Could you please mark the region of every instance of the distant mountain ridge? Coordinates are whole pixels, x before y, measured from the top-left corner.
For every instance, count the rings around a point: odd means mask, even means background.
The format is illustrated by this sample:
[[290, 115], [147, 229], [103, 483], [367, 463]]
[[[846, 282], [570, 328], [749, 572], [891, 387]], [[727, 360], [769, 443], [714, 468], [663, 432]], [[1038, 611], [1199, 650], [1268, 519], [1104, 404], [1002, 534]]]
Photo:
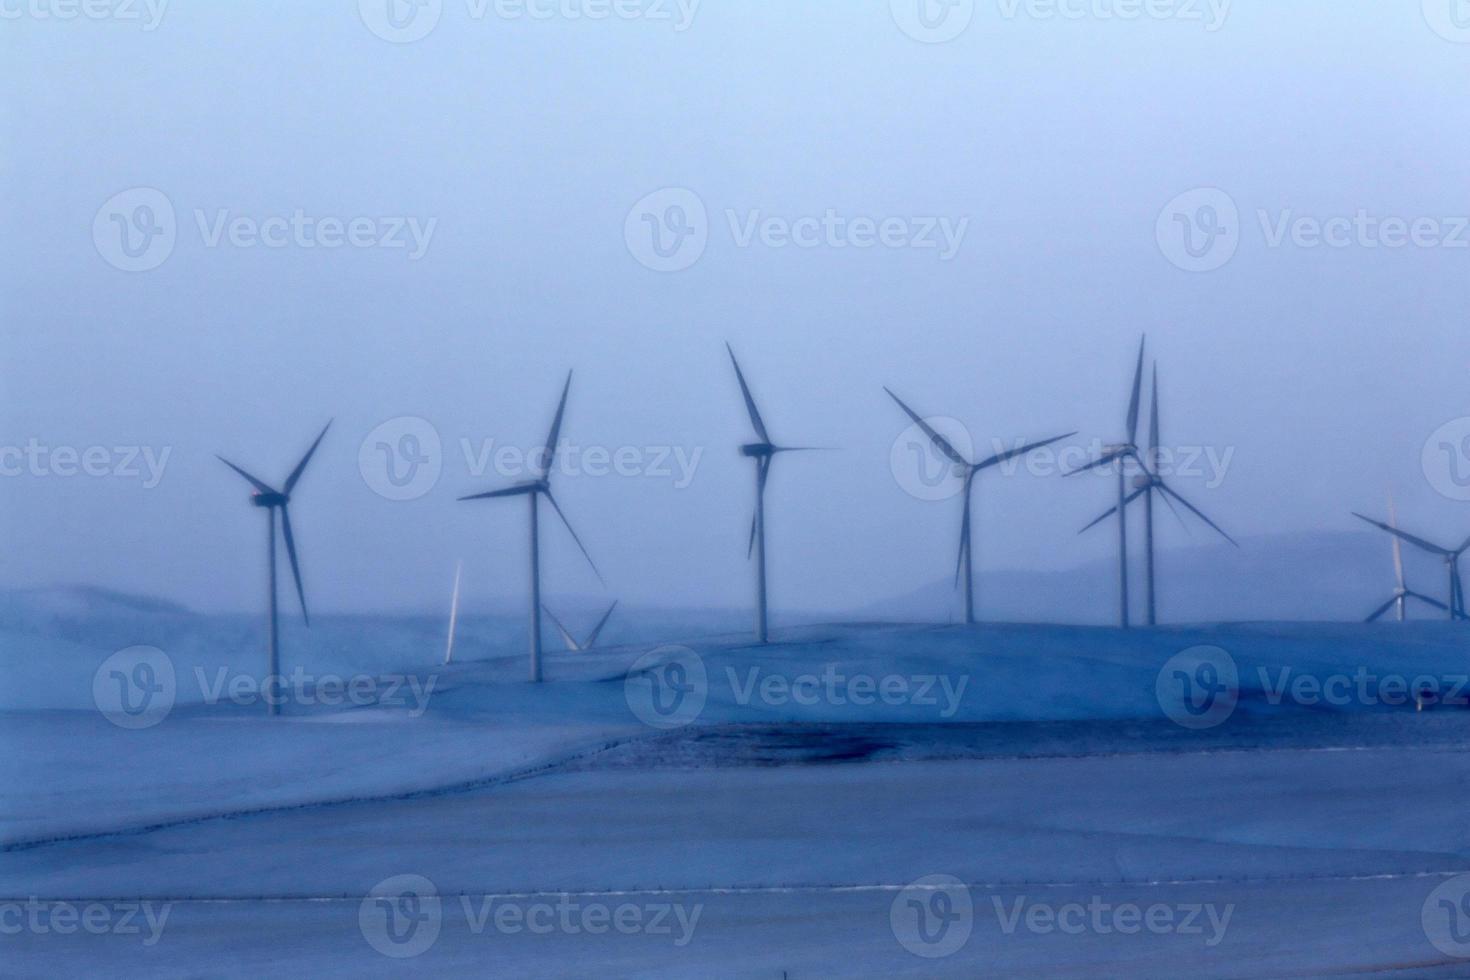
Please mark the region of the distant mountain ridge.
[[[1239, 550], [1223, 542], [1158, 551], [1158, 604], [1161, 623], [1188, 623], [1230, 621], [1354, 621], [1364, 619], [1392, 595], [1395, 583], [1390, 539], [1386, 535], [1360, 532], [1304, 532], [1244, 539]], [[979, 616], [986, 620], [1072, 624], [1110, 624], [1118, 621], [1117, 561], [1110, 557], [1065, 570], [977, 570]], [[898, 621], [941, 621], [962, 616], [962, 598], [950, 576], [894, 598], [869, 604], [860, 611], [867, 618]], [[1448, 589], [1441, 561], [1405, 546], [1406, 573], [1411, 587], [1444, 602]], [[1130, 550], [1132, 600], [1135, 622], [1141, 622], [1144, 609], [1144, 565], [1141, 545]], [[1440, 614], [1411, 603], [1415, 617]], [[976, 555], [983, 562], [983, 548]]]

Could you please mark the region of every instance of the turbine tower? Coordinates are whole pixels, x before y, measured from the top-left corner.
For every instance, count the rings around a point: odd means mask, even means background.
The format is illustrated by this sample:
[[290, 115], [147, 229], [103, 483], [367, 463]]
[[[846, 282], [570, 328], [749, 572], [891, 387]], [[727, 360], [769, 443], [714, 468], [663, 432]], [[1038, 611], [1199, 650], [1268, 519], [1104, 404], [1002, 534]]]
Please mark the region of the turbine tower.
[[541, 599], [538, 505], [539, 498], [545, 496], [601, 582], [602, 577], [590, 555], [552, 494], [550, 480], [572, 376], [569, 371], [551, 429], [539, 460], [539, 473], [535, 479], [497, 490], [463, 497], [461, 501], [523, 496], [529, 500], [530, 608], [530, 634], [529, 645], [531, 682], [538, 683], [542, 680]]
[[[222, 456], [216, 456], [253, 486], [254, 492], [251, 497], [251, 504], [268, 511], [268, 619], [267, 674], [263, 691], [279, 693], [280, 678], [276, 535], [277, 511], [280, 511], [280, 526], [304, 619], [309, 628], [309, 619], [288, 508], [292, 493], [331, 424], [330, 420], [290, 474], [280, 490], [275, 489]], [[268, 714], [273, 717], [279, 714], [279, 699], [266, 696]]]
[[1069, 433], [996, 454], [978, 463], [971, 462], [925, 420], [891, 390], [885, 387], [885, 391], [930, 440], [936, 449], [954, 465], [956, 474], [963, 478], [963, 509], [955, 576], [957, 587], [963, 574], [966, 626], [975, 624], [975, 593], [973, 567], [972, 516], [972, 489], [977, 477], [984, 471], [1014, 458], [1053, 444], [1076, 434]]
[[1377, 521], [1357, 513], [1353, 514], [1360, 519], [1421, 550], [1440, 557], [1445, 563], [1447, 573], [1449, 601], [1447, 606], [1439, 603], [1432, 603], [1445, 611], [1451, 621], [1467, 619], [1465, 599], [1459, 563], [1464, 554], [1470, 550], [1470, 538], [1457, 549], [1445, 548], [1403, 531], [1392, 525]]
[[748, 558], [755, 556], [757, 576], [756, 638], [758, 643], [765, 644], [768, 638], [764, 494], [772, 460], [776, 454], [803, 451], [814, 451], [812, 447], [783, 447], [774, 445], [755, 403], [732, 348], [726, 343], [727, 348], [743, 397], [751, 423], [758, 441], [741, 446], [740, 453], [756, 462], [756, 502], [748, 548]]
[[[1407, 603], [1409, 599], [1416, 599], [1430, 606], [1445, 612], [1449, 612], [1449, 607], [1442, 603], [1407, 587], [1402, 549], [1403, 540], [1395, 534], [1392, 541], [1396, 583], [1396, 587], [1393, 597], [1385, 603], [1365, 620], [1369, 623], [1375, 623], [1392, 609], [1396, 609], [1396, 620], [1401, 623], [1407, 620]], [[1397, 530], [1396, 510], [1391, 494], [1388, 503], [1389, 520], [1388, 527]]]
[[1146, 337], [1139, 347], [1130, 403], [1125, 423], [1126, 439], [1119, 443], [1103, 447], [1102, 456], [1087, 465], [1065, 474], [1071, 476], [1116, 463], [1117, 479], [1117, 504], [1111, 513], [1117, 513], [1119, 532], [1119, 582], [1121, 625], [1124, 630], [1130, 628], [1130, 606], [1127, 550], [1128, 546], [1126, 501], [1128, 492], [1127, 462], [1131, 459], [1143, 469], [1136, 444], [1142, 386], [1142, 377]]
[[550, 608], [543, 605], [544, 610], [555, 626], [561, 636], [568, 651], [575, 652], [584, 652], [592, 650], [595, 646], [602, 631], [618, 604], [615, 600], [584, 640], [578, 641], [553, 613]]
[[[1170, 487], [1160, 475], [1159, 453], [1160, 449], [1160, 413], [1158, 371], [1155, 363], [1152, 375], [1152, 391], [1149, 445], [1141, 458], [1135, 457], [1141, 472], [1133, 480], [1134, 491], [1124, 501], [1124, 507], [1143, 497], [1145, 507], [1145, 550], [1147, 602], [1147, 625], [1157, 626], [1155, 531], [1154, 494], [1158, 495], [1183, 524], [1183, 519], [1173, 507], [1176, 500], [1231, 544], [1238, 548], [1239, 544], [1205, 514]], [[1078, 532], [1084, 533], [1120, 511], [1116, 505]]]

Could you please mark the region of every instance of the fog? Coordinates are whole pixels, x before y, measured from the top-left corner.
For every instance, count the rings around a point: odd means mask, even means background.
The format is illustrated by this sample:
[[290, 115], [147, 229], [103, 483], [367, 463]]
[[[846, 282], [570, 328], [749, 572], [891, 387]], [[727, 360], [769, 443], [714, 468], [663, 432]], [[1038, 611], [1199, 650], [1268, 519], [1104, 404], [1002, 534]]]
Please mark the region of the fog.
[[[1292, 2], [1174, 3], [1176, 16], [1102, 17], [1112, 6], [979, 3], [958, 37], [926, 44], [902, 30], [888, 4], [627, 3], [607, 19], [565, 16], [597, 4], [486, 7], [446, 0], [428, 35], [404, 44], [378, 37], [353, 3], [217, 5], [176, 0], [155, 21], [44, 17], [13, 3], [0, 37], [8, 86], [0, 109], [6, 233], [0, 239], [2, 587], [88, 582], [221, 610], [258, 609], [266, 523], [218, 452], [269, 482], [282, 481], [324, 423], [335, 420], [291, 503], [309, 599], [322, 611], [417, 608], [444, 603], [459, 559], [468, 598], [521, 597], [526, 585], [526, 512], [520, 502], [455, 500], [527, 477], [516, 457], [542, 445], [567, 371], [575, 369], [553, 488], [616, 598], [674, 606], [741, 605], [752, 591], [746, 546], [755, 482], [737, 447], [753, 438], [724, 345], [734, 346], [775, 442], [834, 450], [776, 458], [768, 498], [772, 601], [777, 610], [851, 609], [953, 575], [959, 499], [921, 500], [900, 466], [908, 421], [882, 391], [886, 384], [921, 412], [963, 421], [979, 453], [1073, 430], [1073, 463], [1120, 436], [1140, 334], [1159, 363], [1164, 443], [1197, 460], [1174, 485], [1250, 548], [1289, 532], [1353, 530], [1353, 509], [1383, 516], [1391, 487], [1403, 525], [1457, 544], [1470, 530], [1459, 466], [1470, 472], [1470, 275], [1470, 135], [1464, 103], [1470, 48], [1413, 4]], [[1107, 477], [1060, 478], [1046, 459], [980, 481], [976, 557], [982, 568], [1066, 569], [1114, 554], [1114, 536], [1076, 531], [1113, 502]], [[553, 594], [604, 592], [565, 531], [543, 508], [546, 589]], [[1199, 188], [1219, 189], [1239, 217], [1199, 193], [1180, 204], [1204, 237], [1214, 214], [1237, 245], [1196, 258], [1173, 238], [1172, 201]], [[120, 232], [164, 227], [157, 192], [174, 214], [163, 250], [119, 251]], [[421, 485], [394, 485], [380, 443], [439, 472]], [[1166, 547], [1206, 539], [1171, 524], [1159, 525]]]

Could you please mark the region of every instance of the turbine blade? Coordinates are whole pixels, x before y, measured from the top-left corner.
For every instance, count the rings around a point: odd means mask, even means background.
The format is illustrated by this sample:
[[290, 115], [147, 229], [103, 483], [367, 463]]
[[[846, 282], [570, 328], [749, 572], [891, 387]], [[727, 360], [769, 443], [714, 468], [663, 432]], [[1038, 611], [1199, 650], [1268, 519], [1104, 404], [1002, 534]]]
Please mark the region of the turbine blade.
[[751, 422], [756, 433], [763, 442], [770, 443], [771, 440], [747, 384], [732, 348], [728, 343], [726, 345], [738, 380]]
[[1123, 449], [1106, 454], [1098, 459], [1079, 468], [1066, 473], [1065, 476], [1072, 476], [1108, 465], [1128, 455]]
[[561, 636], [565, 645], [569, 651], [576, 652], [582, 648], [576, 643], [574, 638], [546, 604], [544, 602], [541, 607], [548, 617], [552, 620], [553, 624]]
[[[1394, 561], [1398, 588], [1402, 591], [1406, 588], [1404, 564], [1402, 550], [1402, 541], [1397, 537], [1393, 537], [1393, 547]], [[1391, 492], [1388, 498], [1389, 520], [1390, 526], [1397, 528], [1396, 508]]]
[[1025, 445], [1021, 447], [996, 454], [983, 462], [975, 465], [974, 470], [983, 470], [1002, 463], [1014, 458], [1053, 444], [1076, 435], [1075, 431], [1063, 435]]
[[[758, 463], [758, 498], [763, 498], [768, 477], [768, 471], [771, 457], [761, 457]], [[750, 535], [748, 545], [747, 559], [750, 560], [753, 556], [753, 550], [756, 539], [759, 509], [757, 513], [753, 513], [752, 518]]]
[[1448, 550], [1433, 544], [1423, 539], [1382, 522], [1377, 521], [1355, 512], [1354, 516], [1418, 548], [1443, 557], [1450, 557], [1453, 553]]
[[289, 561], [305, 622], [309, 627], [310, 623], [292, 530], [288, 506], [282, 505], [281, 510], [283, 536]]
[[1157, 485], [1164, 494], [1172, 497], [1187, 509], [1198, 517], [1233, 545], [1239, 549], [1239, 543], [1202, 512], [1166, 484], [1160, 481]]
[[257, 491], [261, 493], [272, 494], [278, 493], [274, 489], [233, 463], [221, 456], [216, 456], [225, 464], [253, 485]]
[[929, 438], [936, 448], [944, 455], [957, 465], [970, 466], [970, 464], [949, 441], [934, 429], [922, 417], [906, 404], [892, 391], [885, 386], [885, 391]]
[[552, 505], [554, 509], [569, 532], [597, 577], [601, 583], [605, 584], [601, 574], [583, 543], [572, 526], [549, 489], [543, 489], [541, 491]]
[[1399, 602], [1399, 597], [1395, 596], [1377, 610], [1364, 621], [1367, 623], [1375, 623]]
[[533, 484], [520, 484], [515, 486], [492, 491], [461, 497], [459, 501], [477, 500], [517, 496], [535, 492], [537, 486]]
[[590, 650], [594, 647], [604, 627], [619, 603], [615, 600], [607, 610], [589, 635], [582, 649]]
[[569, 370], [554, 419], [541, 460], [541, 475], [543, 479], [549, 476], [556, 453], [559, 437], [573, 372]]
[[[1083, 534], [1102, 523], [1108, 518], [1114, 515], [1118, 510], [1118, 506], [1114, 505], [1092, 522], [1078, 532]], [[1134, 502], [1146, 492], [1148, 488], [1142, 488], [1135, 491], [1125, 499], [1125, 506]]]
[[1448, 611], [1449, 607], [1445, 604], [1429, 596], [1413, 591], [1406, 591], [1405, 596], [1415, 598], [1442, 611]]
[[965, 489], [965, 501], [955, 575], [955, 587], [959, 586], [964, 563], [966, 556], [970, 551], [971, 514], [972, 506], [968, 480]]
[[283, 493], [289, 495], [300, 478], [310, 460], [316, 451], [332, 422], [330, 420], [317, 437], [295, 468], [288, 477], [284, 485]]
[[1160, 493], [1161, 498], [1186, 534], [1188, 536], [1192, 537], [1192, 532], [1188, 524], [1184, 520], [1178, 509], [1168, 495]]
[[1136, 442], [1141, 398], [1146, 335], [1140, 344], [1131, 397], [1127, 422], [1128, 440], [1130, 444]]

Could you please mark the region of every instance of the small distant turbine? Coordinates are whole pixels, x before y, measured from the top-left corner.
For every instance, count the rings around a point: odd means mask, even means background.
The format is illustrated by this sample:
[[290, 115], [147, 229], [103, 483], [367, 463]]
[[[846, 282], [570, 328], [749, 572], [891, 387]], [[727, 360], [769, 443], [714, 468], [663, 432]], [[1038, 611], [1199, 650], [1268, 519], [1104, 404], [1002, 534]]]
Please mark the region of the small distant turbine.
[[530, 680], [535, 683], [542, 681], [541, 599], [538, 510], [538, 499], [543, 496], [550, 503], [600, 581], [602, 577], [591, 557], [552, 494], [549, 481], [557, 446], [572, 375], [569, 371], [546, 444], [540, 456], [538, 478], [498, 490], [462, 497], [461, 501], [523, 496], [529, 499], [530, 559]]
[[[1396, 620], [1401, 623], [1407, 621], [1407, 605], [1409, 599], [1416, 599], [1432, 607], [1445, 612], [1449, 612], [1449, 607], [1442, 603], [1407, 587], [1402, 549], [1403, 540], [1395, 533], [1392, 540], [1396, 585], [1394, 595], [1365, 620], [1369, 623], [1377, 622], [1392, 609], [1396, 611]], [[1388, 502], [1389, 517], [1388, 526], [1396, 531], [1397, 527], [1396, 509], [1391, 495]]]
[[[1422, 550], [1439, 557], [1444, 561], [1447, 573], [1449, 601], [1447, 606], [1436, 602], [1431, 603], [1446, 611], [1451, 622], [1466, 619], [1465, 599], [1459, 563], [1461, 558], [1470, 550], [1470, 538], [1457, 549], [1445, 548], [1403, 531], [1392, 525], [1377, 521], [1355, 512], [1356, 517]], [[1395, 604], [1391, 601], [1385, 610]]]
[[457, 561], [451, 600], [451, 607], [448, 625], [445, 657], [444, 664], [449, 665], [452, 661], [453, 650], [455, 641], [459, 604], [462, 567], [462, 560]]
[[[291, 494], [330, 426], [329, 421], [278, 491], [222, 456], [217, 457], [254, 487], [251, 502], [254, 506], [267, 509], [269, 517], [268, 526], [269, 597], [268, 602], [269, 629], [268, 634], [268, 668], [265, 690], [275, 693], [280, 683], [276, 539], [276, 514], [279, 509], [281, 530], [304, 619], [309, 628], [309, 618], [288, 509]], [[273, 717], [279, 714], [279, 698], [267, 697], [268, 714]]]
[[1117, 513], [1119, 530], [1119, 573], [1121, 624], [1124, 629], [1130, 628], [1130, 604], [1129, 599], [1127, 515], [1126, 507], [1128, 490], [1127, 462], [1131, 459], [1143, 469], [1136, 444], [1142, 388], [1142, 379], [1146, 338], [1140, 343], [1130, 403], [1126, 419], [1126, 439], [1122, 442], [1104, 447], [1102, 456], [1087, 465], [1065, 474], [1069, 476], [1115, 464], [1117, 475], [1117, 505], [1111, 513]]
[[965, 624], [975, 624], [975, 595], [972, 553], [972, 487], [981, 472], [1033, 451], [1054, 444], [1077, 433], [1069, 433], [996, 454], [978, 463], [972, 463], [922, 417], [903, 401], [891, 390], [885, 387], [885, 391], [925, 434], [941, 454], [954, 464], [956, 474], [964, 479], [963, 493], [964, 501], [955, 578], [957, 587], [963, 574], [965, 599]]
[[[1172, 501], [1177, 501], [1231, 544], [1238, 548], [1239, 544], [1206, 515], [1170, 487], [1159, 473], [1160, 428], [1158, 372], [1155, 364], [1152, 379], [1152, 394], [1149, 445], [1142, 458], [1135, 457], [1141, 472], [1133, 478], [1134, 492], [1125, 499], [1125, 507], [1143, 496], [1145, 506], [1147, 613], [1148, 626], [1157, 626], [1156, 578], [1155, 569], [1154, 497], [1156, 493], [1179, 518]], [[1120, 511], [1116, 505], [1078, 532], [1084, 533]]]
[[583, 652], [592, 650], [595, 646], [602, 631], [618, 604], [615, 600], [584, 640], [578, 641], [553, 613], [550, 608], [543, 605], [544, 610], [559, 632], [568, 651], [575, 652]]
[[756, 631], [757, 642], [764, 644], [768, 639], [764, 495], [771, 463], [775, 455], [788, 452], [815, 451], [812, 447], [783, 447], [774, 445], [758, 410], [732, 348], [726, 343], [727, 348], [754, 431], [759, 441], [741, 446], [741, 454], [756, 461], [756, 505], [751, 527], [748, 557], [755, 556], [757, 571], [757, 598]]

